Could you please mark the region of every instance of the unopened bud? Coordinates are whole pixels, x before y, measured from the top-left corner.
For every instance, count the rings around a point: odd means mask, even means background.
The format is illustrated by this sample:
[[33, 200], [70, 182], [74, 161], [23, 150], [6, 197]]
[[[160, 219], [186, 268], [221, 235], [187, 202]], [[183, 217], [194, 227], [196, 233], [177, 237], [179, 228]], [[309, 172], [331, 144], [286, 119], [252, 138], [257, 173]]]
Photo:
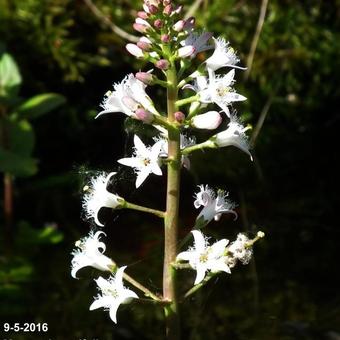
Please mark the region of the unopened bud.
[[175, 120], [180, 123], [181, 123], [185, 120], [185, 116], [183, 112], [179, 111], [178, 111], [174, 113]]
[[169, 62], [165, 59], [160, 59], [160, 60], [156, 62], [155, 66], [160, 69], [163, 70], [167, 70], [169, 66]]
[[126, 48], [129, 53], [138, 58], [143, 58], [144, 56], [143, 50], [138, 46], [134, 44], [130, 43], [126, 45]]
[[154, 22], [154, 27], [158, 29], [161, 29], [164, 25], [163, 21], [159, 19], [156, 19]]
[[149, 85], [153, 84], [155, 76], [150, 73], [146, 72], [137, 72], [135, 76], [136, 78], [137, 79], [147, 85]]
[[166, 6], [171, 4], [173, 2], [170, 0], [163, 0], [163, 6]]
[[176, 14], [180, 14], [182, 11], [183, 7], [184, 6], [181, 5], [177, 6], [175, 10], [173, 10], [172, 15]]
[[141, 50], [145, 51], [149, 51], [151, 49], [151, 45], [148, 43], [144, 41], [139, 41], [138, 40], [137, 45]]
[[163, 14], [170, 16], [172, 14], [173, 10], [173, 6], [171, 4], [167, 4], [169, 5], [166, 5], [163, 11]]
[[161, 41], [164, 43], [168, 43], [170, 40], [170, 36], [167, 34], [163, 34], [161, 37]]
[[144, 11], [139, 11], [137, 14], [138, 17], [144, 20], [148, 19], [148, 13], [147, 13]]
[[152, 113], [144, 109], [140, 108], [136, 110], [135, 114], [137, 119], [138, 119], [144, 122], [145, 123], [150, 124], [153, 120], [154, 118]]
[[185, 23], [185, 21], [184, 20], [180, 20], [178, 21], [173, 25], [173, 29], [177, 32], [179, 32], [183, 30]]
[[210, 111], [203, 114], [198, 115], [193, 118], [192, 117], [191, 124], [192, 126], [199, 129], [206, 129], [211, 130], [215, 129], [220, 125], [222, 121], [222, 117], [221, 116], [217, 111]]
[[190, 45], [182, 47], [178, 51], [178, 56], [181, 58], [183, 58], [191, 56], [195, 51], [195, 50], [194, 46]]
[[152, 14], [156, 14], [158, 11], [158, 7], [157, 7], [154, 5], [150, 4], [148, 7], [149, 9], [149, 13]]
[[135, 24], [134, 22], [133, 27], [137, 32], [143, 33], [143, 34], [147, 32], [149, 27], [148, 26], [136, 23]]

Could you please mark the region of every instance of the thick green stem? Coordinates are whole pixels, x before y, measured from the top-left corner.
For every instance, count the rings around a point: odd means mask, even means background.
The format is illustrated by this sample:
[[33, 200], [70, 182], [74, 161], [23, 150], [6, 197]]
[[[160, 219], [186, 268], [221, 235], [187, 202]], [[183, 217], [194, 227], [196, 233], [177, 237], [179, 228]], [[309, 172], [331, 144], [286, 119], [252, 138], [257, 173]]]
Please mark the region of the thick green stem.
[[[168, 130], [168, 156], [169, 160], [168, 165], [166, 212], [164, 228], [164, 255], [163, 278], [163, 295], [164, 299], [169, 301], [169, 305], [164, 307], [166, 324], [166, 335], [167, 339], [176, 340], [180, 339], [180, 330], [178, 308], [178, 301], [176, 291], [176, 271], [171, 264], [176, 261], [177, 249], [179, 204], [180, 188], [180, 171], [181, 165], [180, 142], [180, 133], [178, 129], [174, 128]], [[167, 73], [167, 79], [168, 83], [167, 98], [168, 120], [171, 122], [175, 121], [174, 113], [178, 110], [176, 104], [178, 94], [177, 85], [177, 77], [176, 68], [173, 63]]]

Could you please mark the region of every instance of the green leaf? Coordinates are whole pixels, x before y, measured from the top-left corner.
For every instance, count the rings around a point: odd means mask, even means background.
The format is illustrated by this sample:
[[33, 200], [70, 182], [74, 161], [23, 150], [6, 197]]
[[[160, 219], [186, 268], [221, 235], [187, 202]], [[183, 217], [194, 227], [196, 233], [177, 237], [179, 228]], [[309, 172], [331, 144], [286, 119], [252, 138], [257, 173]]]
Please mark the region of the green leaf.
[[35, 142], [35, 136], [34, 131], [30, 123], [26, 120], [22, 120], [20, 121], [7, 121], [5, 126], [7, 126], [8, 135], [9, 143], [8, 147], [6, 149], [16, 154], [23, 156], [29, 156], [32, 154]]
[[7, 172], [12, 174], [16, 176], [20, 176], [24, 177], [34, 175], [37, 171], [37, 162], [35, 159], [25, 156], [20, 155], [10, 151], [4, 149], [0, 147], [0, 172]]
[[19, 69], [17, 65], [12, 56], [7, 53], [2, 53], [0, 56], [0, 97], [14, 97], [18, 94], [19, 90], [22, 80]]
[[54, 93], [46, 93], [44, 94], [37, 95], [27, 100], [18, 107], [16, 111], [22, 118], [33, 119], [45, 114], [51, 111], [66, 102], [66, 100], [64, 96]]

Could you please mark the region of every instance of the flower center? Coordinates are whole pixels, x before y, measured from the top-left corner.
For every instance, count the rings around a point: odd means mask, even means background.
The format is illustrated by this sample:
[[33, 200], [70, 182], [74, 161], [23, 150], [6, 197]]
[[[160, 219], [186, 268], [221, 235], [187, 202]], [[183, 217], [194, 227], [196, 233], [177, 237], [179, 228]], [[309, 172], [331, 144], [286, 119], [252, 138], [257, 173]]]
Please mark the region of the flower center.
[[230, 91], [230, 87], [225, 87], [221, 86], [217, 88], [216, 91], [216, 92], [219, 97], [223, 97]]
[[143, 161], [144, 166], [148, 166], [151, 162], [150, 158], [144, 158]]

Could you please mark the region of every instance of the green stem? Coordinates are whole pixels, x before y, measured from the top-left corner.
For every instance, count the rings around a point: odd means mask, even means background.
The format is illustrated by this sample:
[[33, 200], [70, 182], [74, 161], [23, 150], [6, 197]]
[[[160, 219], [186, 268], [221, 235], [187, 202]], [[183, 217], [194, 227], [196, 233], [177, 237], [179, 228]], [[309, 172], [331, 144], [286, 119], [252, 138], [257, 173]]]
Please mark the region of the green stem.
[[179, 107], [184, 105], [189, 104], [193, 102], [198, 101], [200, 97], [198, 96], [200, 95], [194, 95], [196, 96], [192, 96], [181, 100], [176, 101], [176, 106]]
[[163, 218], [165, 217], [165, 213], [162, 211], [157, 210], [142, 206], [141, 206], [125, 201], [122, 207], [127, 209], [138, 210], [136, 211], [146, 212], [157, 216], [158, 217]]
[[185, 293], [184, 298], [185, 299], [187, 298], [198, 291], [200, 289], [207, 284], [207, 282], [216, 274], [212, 274], [208, 276], [206, 276], [206, 277], [202, 282], [194, 286], [189, 290]]
[[[164, 227], [164, 255], [163, 278], [163, 296], [164, 300], [169, 301], [169, 305], [164, 306], [166, 326], [166, 335], [167, 339], [176, 340], [180, 339], [180, 332], [178, 302], [176, 290], [176, 271], [171, 264], [175, 262], [177, 254], [178, 222], [179, 209], [180, 181], [181, 156], [180, 149], [180, 131], [176, 128], [168, 130], [168, 155], [169, 161], [167, 166], [168, 170], [167, 185], [166, 213]], [[174, 113], [177, 111], [176, 101], [178, 96], [177, 83], [177, 74], [175, 65], [173, 63], [167, 72], [167, 79], [169, 86], [167, 92], [167, 99], [168, 119], [170, 123], [175, 121]]]
[[216, 148], [216, 147], [215, 143], [210, 140], [208, 140], [202, 143], [190, 146], [185, 148], [181, 151], [182, 153], [182, 155], [187, 155], [194, 151], [201, 150], [207, 148]]
[[13, 242], [12, 236], [12, 232], [13, 210], [13, 184], [12, 175], [9, 173], [5, 173], [4, 176], [4, 209], [5, 231], [5, 247], [7, 250], [7, 254], [10, 254], [11, 250], [12, 240]]

